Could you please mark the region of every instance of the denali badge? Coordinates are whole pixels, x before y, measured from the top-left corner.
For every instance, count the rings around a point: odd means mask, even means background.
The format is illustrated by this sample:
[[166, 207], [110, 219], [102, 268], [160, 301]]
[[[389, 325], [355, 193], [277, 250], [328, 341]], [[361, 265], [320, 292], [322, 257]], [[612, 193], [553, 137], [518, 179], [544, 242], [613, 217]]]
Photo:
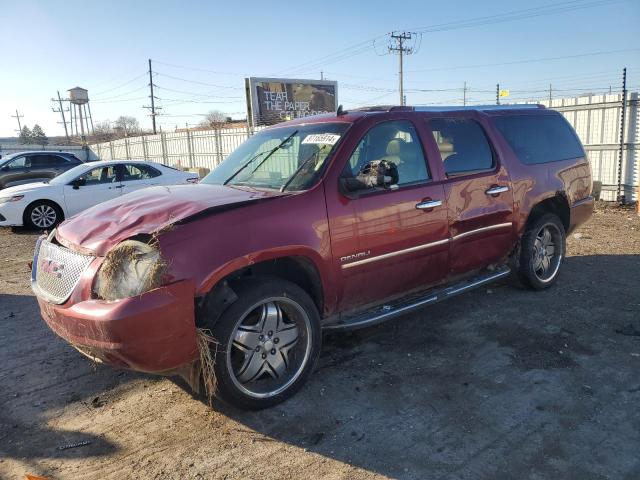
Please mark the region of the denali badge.
[[370, 256], [370, 250], [366, 250], [368, 251], [360, 252], [350, 255], [341, 257], [340, 260], [342, 263], [350, 261], [364, 258]]
[[42, 271], [54, 276], [58, 278], [62, 278], [62, 272], [64, 268], [64, 264], [58, 262], [54, 260], [48, 259], [42, 259], [39, 266]]

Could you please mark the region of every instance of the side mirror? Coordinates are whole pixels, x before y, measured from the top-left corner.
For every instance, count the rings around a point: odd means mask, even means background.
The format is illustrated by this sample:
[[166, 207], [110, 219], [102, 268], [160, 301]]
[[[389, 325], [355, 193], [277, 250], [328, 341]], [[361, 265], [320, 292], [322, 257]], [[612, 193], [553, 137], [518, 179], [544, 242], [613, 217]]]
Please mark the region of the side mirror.
[[77, 190], [81, 186], [87, 185], [86, 184], [86, 179], [82, 177], [76, 179], [71, 182], [72, 187]]
[[365, 164], [355, 177], [344, 177], [340, 178], [340, 188], [347, 197], [354, 198], [358, 196], [358, 192], [369, 190], [376, 188], [388, 188], [398, 183], [399, 179], [398, 173], [396, 165], [392, 162], [383, 160], [379, 161], [373, 161]]

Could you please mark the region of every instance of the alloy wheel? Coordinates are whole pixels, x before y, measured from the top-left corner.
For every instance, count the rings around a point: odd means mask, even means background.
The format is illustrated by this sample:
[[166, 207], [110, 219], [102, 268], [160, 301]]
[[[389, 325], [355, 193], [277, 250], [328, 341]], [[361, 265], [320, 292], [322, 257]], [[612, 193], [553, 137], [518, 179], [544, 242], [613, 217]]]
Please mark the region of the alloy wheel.
[[246, 394], [256, 398], [265, 398], [277, 395], [292, 385], [302, 372], [308, 362], [312, 345], [310, 320], [303, 307], [290, 298], [279, 297], [265, 299], [247, 310], [237, 323], [233, 331], [227, 353], [227, 363], [230, 375], [235, 385]]
[[555, 277], [559, 269], [563, 254], [562, 249], [562, 236], [556, 225], [552, 224], [545, 224], [538, 232], [534, 243], [533, 260], [533, 268], [538, 279], [543, 282], [549, 282]]
[[55, 224], [57, 218], [57, 214], [55, 208], [50, 205], [46, 204], [40, 204], [33, 208], [30, 215], [30, 218], [33, 224], [40, 228], [48, 228]]

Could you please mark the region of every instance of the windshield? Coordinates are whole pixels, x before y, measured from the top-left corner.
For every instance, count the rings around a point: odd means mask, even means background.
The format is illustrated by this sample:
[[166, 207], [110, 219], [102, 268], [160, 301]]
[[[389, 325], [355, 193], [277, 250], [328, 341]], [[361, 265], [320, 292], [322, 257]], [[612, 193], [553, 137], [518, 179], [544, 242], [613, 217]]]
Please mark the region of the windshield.
[[[59, 175], [49, 181], [50, 184], [59, 185], [64, 185], [68, 184], [76, 178], [87, 170], [87, 164], [83, 164], [78, 166], [74, 167]], [[93, 165], [97, 166], [98, 164]]]
[[327, 159], [348, 127], [349, 123], [317, 123], [319, 124], [299, 125], [268, 129], [256, 134], [243, 143], [216, 168], [200, 182], [205, 184], [232, 185], [243, 185], [259, 188], [297, 190], [307, 189], [316, 182]]

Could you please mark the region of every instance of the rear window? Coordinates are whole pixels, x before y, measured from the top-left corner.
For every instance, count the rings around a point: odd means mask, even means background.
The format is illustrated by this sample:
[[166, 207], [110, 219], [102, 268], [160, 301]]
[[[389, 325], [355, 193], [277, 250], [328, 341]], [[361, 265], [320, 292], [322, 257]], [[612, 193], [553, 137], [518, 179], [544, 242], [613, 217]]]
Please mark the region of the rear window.
[[526, 164], [538, 164], [584, 157], [584, 151], [576, 135], [566, 120], [560, 115], [517, 115], [499, 117], [495, 118], [494, 123], [521, 161]]

